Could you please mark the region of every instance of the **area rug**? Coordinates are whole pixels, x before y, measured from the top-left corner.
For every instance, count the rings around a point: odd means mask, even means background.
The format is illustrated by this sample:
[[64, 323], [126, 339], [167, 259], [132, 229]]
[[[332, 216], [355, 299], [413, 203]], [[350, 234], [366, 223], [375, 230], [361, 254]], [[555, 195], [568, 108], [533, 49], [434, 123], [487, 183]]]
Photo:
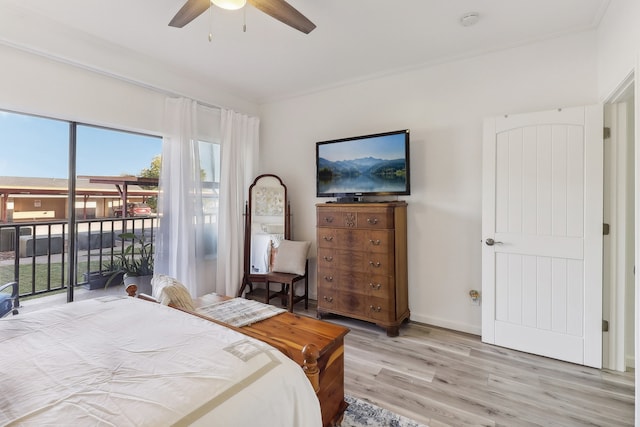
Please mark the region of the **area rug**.
[[385, 409], [379, 407], [363, 400], [352, 396], [346, 395], [345, 400], [349, 405], [345, 412], [341, 427], [426, 427], [424, 425]]

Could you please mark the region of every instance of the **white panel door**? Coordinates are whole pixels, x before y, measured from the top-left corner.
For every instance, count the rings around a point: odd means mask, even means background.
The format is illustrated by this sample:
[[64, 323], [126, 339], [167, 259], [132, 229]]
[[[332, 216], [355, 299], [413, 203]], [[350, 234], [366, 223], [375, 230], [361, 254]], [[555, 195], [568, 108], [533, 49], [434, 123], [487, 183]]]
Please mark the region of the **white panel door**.
[[602, 361], [602, 294], [603, 118], [602, 105], [492, 118], [485, 120], [483, 148], [482, 338], [484, 342], [581, 364], [600, 368]]

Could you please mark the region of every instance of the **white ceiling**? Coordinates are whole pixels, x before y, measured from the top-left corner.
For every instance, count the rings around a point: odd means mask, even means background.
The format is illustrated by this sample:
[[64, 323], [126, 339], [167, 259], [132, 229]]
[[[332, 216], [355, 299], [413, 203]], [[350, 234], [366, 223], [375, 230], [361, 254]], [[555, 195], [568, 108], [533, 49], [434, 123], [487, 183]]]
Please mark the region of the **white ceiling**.
[[[154, 69], [170, 74], [176, 79], [193, 80], [214, 86], [222, 85], [237, 95], [253, 102], [265, 102], [390, 73], [595, 28], [610, 0], [288, 0], [291, 4], [318, 26], [307, 36], [249, 6], [243, 11], [226, 11], [213, 7], [211, 20], [207, 11], [181, 30], [166, 25], [186, 0], [0, 0], [0, 42], [110, 73], [154, 85]], [[461, 15], [472, 11], [480, 13], [480, 21], [472, 27], [463, 27], [459, 22]], [[242, 33], [243, 13], [246, 13], [247, 33]], [[212, 43], [208, 41], [210, 26], [214, 37]]]

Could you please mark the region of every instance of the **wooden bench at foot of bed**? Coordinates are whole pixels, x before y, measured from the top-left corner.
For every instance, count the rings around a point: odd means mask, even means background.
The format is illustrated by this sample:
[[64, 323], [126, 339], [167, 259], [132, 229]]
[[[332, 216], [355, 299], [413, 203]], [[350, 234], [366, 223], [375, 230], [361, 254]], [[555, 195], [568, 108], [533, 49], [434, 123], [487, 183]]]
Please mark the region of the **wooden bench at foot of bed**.
[[[285, 312], [253, 324], [238, 328], [193, 312], [187, 312], [205, 319], [220, 324], [267, 343], [275, 347], [301, 366], [314, 387], [320, 403], [324, 427], [335, 426], [340, 424], [347, 405], [344, 399], [344, 336], [349, 332], [348, 328], [312, 318]], [[225, 300], [230, 298], [213, 294], [209, 294], [195, 300], [197, 306], [202, 306]], [[130, 296], [135, 296], [135, 284], [126, 290]]]

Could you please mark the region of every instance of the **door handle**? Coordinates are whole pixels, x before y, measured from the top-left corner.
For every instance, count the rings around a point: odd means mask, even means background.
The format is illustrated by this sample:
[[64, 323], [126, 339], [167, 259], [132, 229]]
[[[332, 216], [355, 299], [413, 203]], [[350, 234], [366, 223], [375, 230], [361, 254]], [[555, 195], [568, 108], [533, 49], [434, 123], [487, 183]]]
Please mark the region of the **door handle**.
[[485, 240], [485, 244], [488, 246], [493, 246], [494, 244], [498, 244], [500, 245], [504, 243], [500, 241], [495, 241], [495, 240], [491, 238], [488, 238]]

